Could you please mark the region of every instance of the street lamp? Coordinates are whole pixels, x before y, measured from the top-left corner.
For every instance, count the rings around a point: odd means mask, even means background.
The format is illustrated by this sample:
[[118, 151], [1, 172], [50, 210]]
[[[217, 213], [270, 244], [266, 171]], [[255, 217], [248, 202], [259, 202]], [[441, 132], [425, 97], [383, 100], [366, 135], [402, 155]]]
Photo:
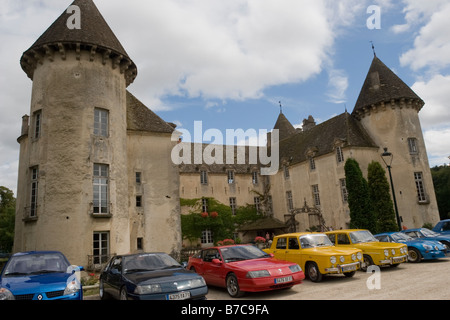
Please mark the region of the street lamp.
[[398, 226], [399, 228], [400, 232], [402, 228], [396, 200], [395, 194], [393, 181], [391, 171], [391, 166], [393, 158], [393, 154], [389, 152], [388, 152], [387, 148], [384, 148], [384, 152], [380, 155], [387, 168], [389, 173], [390, 181], [392, 192], [393, 199], [395, 212]]

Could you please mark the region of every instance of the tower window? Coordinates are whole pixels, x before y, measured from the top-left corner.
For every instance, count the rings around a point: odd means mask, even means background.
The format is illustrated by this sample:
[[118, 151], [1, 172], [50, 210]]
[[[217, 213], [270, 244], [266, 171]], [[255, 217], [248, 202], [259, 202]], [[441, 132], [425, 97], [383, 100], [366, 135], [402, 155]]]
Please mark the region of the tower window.
[[426, 202], [427, 200], [426, 192], [425, 191], [423, 177], [422, 172], [415, 172], [414, 175], [416, 187], [417, 194], [417, 198], [419, 202]]
[[31, 189], [30, 206], [29, 217], [32, 218], [37, 216], [38, 195], [38, 171], [39, 173], [38, 167], [34, 167], [32, 168], [31, 169]]
[[93, 181], [93, 214], [109, 214], [108, 205], [108, 186], [109, 166], [102, 164], [94, 164]]
[[36, 139], [40, 137], [41, 135], [41, 127], [42, 113], [40, 110], [34, 113], [34, 130], [33, 137]]
[[411, 154], [417, 154], [418, 152], [417, 139], [415, 138], [408, 138], [408, 142], [409, 152]]
[[105, 137], [109, 136], [108, 135], [108, 125], [109, 111], [104, 109], [95, 108], [94, 113], [94, 135]]

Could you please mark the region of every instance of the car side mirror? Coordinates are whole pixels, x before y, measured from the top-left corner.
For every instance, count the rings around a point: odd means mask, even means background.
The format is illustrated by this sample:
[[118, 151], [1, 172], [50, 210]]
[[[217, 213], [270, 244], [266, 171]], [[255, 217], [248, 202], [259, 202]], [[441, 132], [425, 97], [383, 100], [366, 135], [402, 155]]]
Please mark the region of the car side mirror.
[[215, 264], [222, 264], [222, 261], [216, 258], [211, 261]]
[[274, 256], [274, 254], [273, 253], [269, 253], [269, 256], [273, 258]]

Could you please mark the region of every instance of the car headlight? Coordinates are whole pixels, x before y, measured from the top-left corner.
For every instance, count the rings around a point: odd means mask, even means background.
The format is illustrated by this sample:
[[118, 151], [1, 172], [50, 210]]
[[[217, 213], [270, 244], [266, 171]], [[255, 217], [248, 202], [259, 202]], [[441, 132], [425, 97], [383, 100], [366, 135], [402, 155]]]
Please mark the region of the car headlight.
[[8, 289], [4, 288], [0, 288], [0, 301], [3, 300], [15, 300], [15, 298], [13, 294]]
[[161, 285], [159, 284], [151, 284], [149, 285], [140, 285], [135, 288], [134, 293], [137, 294], [141, 295], [146, 294], [158, 293], [162, 292]]
[[428, 250], [432, 250], [434, 248], [432, 246], [425, 244], [423, 245], [424, 249]]
[[73, 294], [79, 291], [81, 287], [78, 281], [74, 280], [72, 280], [68, 282], [64, 291], [63, 295], [68, 295]]
[[357, 254], [357, 258], [360, 260], [362, 260], [362, 256], [363, 257], [361, 252], [358, 252]]
[[386, 257], [389, 256], [389, 252], [386, 248], [384, 251], [384, 253]]
[[340, 259], [339, 259], [342, 264], [345, 260], [345, 257], [344, 256], [340, 256]]
[[352, 254], [351, 257], [352, 260], [355, 261], [357, 257], [356, 258], [356, 254]]
[[295, 265], [289, 266], [289, 270], [290, 269], [292, 273], [294, 273], [302, 271], [301, 267], [297, 264]]
[[331, 256], [330, 258], [330, 262], [333, 264], [337, 263], [335, 262], [337, 261], [335, 256]]
[[392, 255], [395, 255], [395, 249], [392, 249], [391, 251]]
[[268, 270], [258, 270], [256, 271], [249, 271], [246, 276], [248, 278], [257, 278], [266, 277], [270, 276], [270, 274]]
[[199, 287], [205, 286], [206, 284], [203, 278], [197, 278], [193, 279], [175, 282], [176, 287], [177, 285], [177, 290], [184, 290], [191, 289]]

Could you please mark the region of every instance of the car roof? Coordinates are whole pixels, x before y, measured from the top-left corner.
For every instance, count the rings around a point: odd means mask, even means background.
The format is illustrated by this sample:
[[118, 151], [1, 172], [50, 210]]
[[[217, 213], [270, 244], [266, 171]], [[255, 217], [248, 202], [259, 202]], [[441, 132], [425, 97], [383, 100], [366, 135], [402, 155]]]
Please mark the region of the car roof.
[[325, 232], [328, 233], [332, 233], [347, 232], [362, 231], [369, 231], [366, 229], [341, 229], [339, 230], [334, 230]]
[[60, 254], [64, 256], [61, 251], [27, 251], [23, 252], [19, 252], [12, 255], [13, 256], [21, 256], [25, 255], [40, 254], [53, 254], [55, 253]]

